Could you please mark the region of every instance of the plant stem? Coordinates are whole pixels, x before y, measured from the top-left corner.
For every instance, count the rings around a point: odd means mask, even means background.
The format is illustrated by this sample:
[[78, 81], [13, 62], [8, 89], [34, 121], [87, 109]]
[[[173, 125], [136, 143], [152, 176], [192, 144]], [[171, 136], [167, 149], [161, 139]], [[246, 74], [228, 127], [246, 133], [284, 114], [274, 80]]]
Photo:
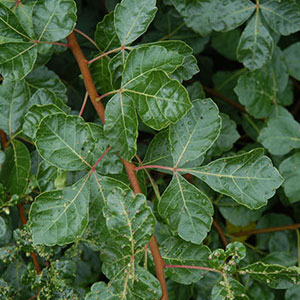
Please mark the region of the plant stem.
[[232, 233], [231, 235], [236, 237], [240, 236], [244, 236], [264, 233], [280, 231], [289, 230], [298, 230], [296, 229], [300, 228], [300, 224], [289, 224], [291, 225], [287, 225], [274, 227], [259, 229], [252, 230], [240, 232], [238, 233]]
[[104, 157], [111, 149], [113, 147], [109, 146], [102, 154], [97, 160], [91, 169], [90, 173], [95, 172], [95, 170], [97, 166]]
[[239, 103], [235, 102], [227, 97], [220, 93], [214, 89], [204, 86], [203, 85], [203, 89], [208, 93], [214, 96], [215, 96], [221, 100], [222, 100], [227, 103], [241, 111], [247, 113], [246, 109], [241, 105]]
[[123, 47], [118, 47], [120, 48], [116, 48], [102, 54], [94, 58], [87, 63], [90, 64], [112, 53], [117, 52], [125, 48]]
[[88, 96], [88, 92], [86, 92], [85, 95], [83, 103], [81, 109], [79, 113], [79, 116], [82, 116], [84, 110], [87, 102]]
[[229, 244], [228, 243], [227, 239], [223, 230], [216, 220], [214, 218], [213, 220], [213, 224], [217, 231], [225, 247]]
[[99, 49], [95, 41], [87, 35], [78, 29], [75, 28], [74, 31], [78, 33], [84, 37], [88, 40], [98, 49]]
[[219, 270], [207, 267], [198, 266], [182, 265], [165, 265], [165, 268], [181, 268], [192, 269], [196, 269], [208, 271], [214, 272], [218, 273], [223, 274], [223, 272]]
[[[94, 84], [88, 67], [88, 63], [77, 41], [74, 31], [67, 37], [69, 45], [69, 47], [73, 54], [78, 64], [82, 74], [84, 81], [86, 89], [95, 108], [103, 124], [105, 123], [105, 111], [102, 102], [96, 100], [100, 100]], [[160, 253], [155, 237], [153, 236], [149, 243], [150, 247], [153, 257], [155, 265], [156, 271], [156, 275], [161, 285], [162, 292], [162, 296], [161, 300], [168, 300], [168, 297], [164, 272], [164, 264], [162, 259]], [[136, 173], [134, 164], [123, 159], [121, 159], [124, 165], [134, 193], [141, 193], [141, 190]]]
[[84, 83], [87, 91], [94, 107], [103, 124], [104, 124], [105, 120], [104, 119], [104, 108], [103, 104], [99, 101], [95, 101], [99, 96], [93, 81], [88, 67], [88, 63], [78, 43], [74, 32], [72, 32], [67, 38], [70, 50], [71, 50], [78, 64], [83, 77]]
[[6, 133], [2, 130], [0, 128], [0, 133], [2, 144], [3, 150], [6, 150], [7, 146], [7, 140]]
[[136, 171], [144, 169], [156, 168], [161, 169], [169, 170], [173, 172], [175, 172], [174, 168], [170, 167], [163, 166], [157, 165], [146, 165], [142, 166], [136, 167], [135, 168]]

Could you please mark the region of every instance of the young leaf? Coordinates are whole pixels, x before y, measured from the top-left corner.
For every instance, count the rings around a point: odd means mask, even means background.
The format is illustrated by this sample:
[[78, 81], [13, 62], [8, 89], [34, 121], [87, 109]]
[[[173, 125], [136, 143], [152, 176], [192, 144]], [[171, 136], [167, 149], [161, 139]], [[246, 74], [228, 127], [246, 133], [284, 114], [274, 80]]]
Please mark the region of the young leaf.
[[154, 129], [159, 130], [166, 127], [171, 123], [175, 123], [191, 108], [192, 104], [191, 105], [186, 89], [176, 80], [170, 79], [164, 71], [151, 71], [141, 76], [139, 76], [133, 79], [122, 87], [123, 92], [131, 97], [135, 101], [138, 113], [145, 124]]
[[169, 129], [169, 136], [173, 161], [175, 167], [180, 167], [198, 158], [206, 152], [213, 144], [219, 136], [221, 128], [221, 120], [217, 106], [211, 99], [198, 100], [192, 101], [193, 108], [179, 121], [174, 125], [171, 125]]
[[212, 290], [211, 299], [214, 300], [224, 299], [245, 300], [249, 300], [249, 297], [247, 296], [245, 287], [238, 281], [232, 278], [225, 275], [222, 280], [215, 284]]
[[53, 42], [58, 41], [64, 38], [72, 32], [75, 25], [77, 19], [76, 12], [76, 6], [74, 0], [58, 0], [53, 2], [52, 0], [41, 0], [43, 1], [38, 1], [34, 7], [33, 14], [33, 19], [34, 30], [36, 34], [38, 41], [42, 41]]
[[261, 4], [260, 8], [263, 15], [269, 26], [276, 32], [282, 35], [287, 35], [291, 34], [300, 30], [300, 7], [298, 1], [280, 1], [273, 0], [269, 1], [265, 1]]
[[28, 101], [30, 96], [30, 92], [25, 83], [24, 80], [18, 81], [11, 81], [6, 79], [0, 86], [0, 128], [4, 131], [10, 136], [11, 136], [18, 130], [21, 125], [23, 121], [24, 115]]
[[72, 186], [57, 190], [48, 191], [40, 194], [35, 200], [30, 209], [29, 216], [30, 228], [34, 244], [44, 244], [48, 246], [63, 245], [74, 242], [79, 237], [83, 234], [88, 222], [89, 189], [87, 185], [88, 177], [86, 177], [78, 181]]
[[120, 151], [121, 157], [129, 161], [136, 155], [137, 147], [136, 143], [138, 134], [138, 122], [135, 107], [133, 102], [131, 98], [125, 94], [121, 93], [118, 93], [111, 98], [108, 103], [106, 107], [105, 119], [104, 132], [110, 143], [115, 149]]
[[212, 223], [213, 207], [208, 197], [182, 177], [180, 174], [175, 173], [169, 185], [163, 194], [159, 203], [158, 208], [159, 213], [162, 218], [167, 221], [169, 229], [179, 235], [183, 239], [199, 245], [206, 236], [210, 229]]
[[288, 268], [278, 265], [269, 265], [262, 262], [257, 262], [240, 269], [239, 272], [242, 275], [250, 275], [254, 279], [266, 284], [272, 288], [277, 289], [287, 289], [295, 284], [299, 285], [300, 277], [300, 269], [297, 267], [292, 267]]
[[137, 1], [133, 0], [124, 0], [116, 6], [115, 11], [114, 17], [115, 29], [120, 41], [122, 45], [129, 45], [145, 32], [150, 24], [153, 20], [157, 10], [156, 6], [156, 0], [141, 0]]
[[122, 86], [132, 80], [134, 80], [139, 76], [143, 76], [146, 72], [156, 70], [162, 70], [169, 74], [173, 72], [183, 63], [184, 57], [177, 52], [173, 51], [169, 51], [165, 48], [161, 46], [154, 45], [152, 46], [140, 47], [131, 51], [127, 58], [124, 70], [122, 81]]
[[56, 113], [58, 114], [49, 115], [43, 118], [36, 133], [36, 141], [35, 141], [37, 149], [42, 157], [49, 163], [62, 169], [71, 171], [82, 170], [86, 170], [91, 168], [93, 156], [91, 152], [94, 148], [94, 140], [89, 127], [80, 117], [74, 116], [69, 116], [62, 113]]
[[[197, 245], [186, 242], [181, 239], [177, 237], [172, 237], [165, 239], [161, 245], [162, 252], [162, 257], [166, 265], [177, 265], [200, 266], [208, 266], [208, 263], [207, 263], [210, 252], [209, 248], [203, 245]], [[190, 284], [199, 281], [203, 276], [205, 271], [203, 270], [187, 268], [166, 268], [166, 275], [174, 281], [184, 284]]]
[[212, 24], [212, 28], [216, 31], [229, 31], [239, 26], [245, 22], [252, 14], [255, 9], [255, 5], [249, 0], [231, 0], [233, 1], [226, 2], [218, 1], [215, 8], [215, 13], [211, 14], [210, 20]]
[[271, 198], [275, 193], [275, 190], [281, 185], [282, 179], [276, 168], [273, 167], [270, 159], [264, 155], [264, 149], [255, 149], [249, 152], [231, 157], [227, 157], [218, 159], [205, 166], [191, 169], [180, 169], [180, 171], [190, 173], [207, 183], [212, 189], [218, 192], [229, 196], [239, 203], [251, 209], [257, 209], [267, 204], [267, 199]]
[[298, 183], [300, 175], [300, 167], [299, 169], [300, 161], [300, 152], [296, 152], [296, 153], [286, 159], [282, 161], [279, 167], [279, 170], [282, 175], [284, 179], [283, 187], [286, 195], [289, 199], [290, 203], [294, 203], [300, 201], [300, 191]]
[[280, 107], [277, 113], [273, 114], [268, 121], [266, 126], [261, 130], [259, 135], [258, 140], [271, 153], [275, 155], [285, 155], [293, 149], [300, 148], [300, 127], [299, 123], [295, 121], [293, 117], [286, 109]]
[[0, 178], [5, 188], [11, 195], [15, 194], [22, 195], [25, 193], [27, 185], [28, 185], [30, 169], [31, 163], [29, 151], [23, 143], [16, 140], [11, 140], [12, 147], [7, 149], [5, 153], [5, 160], [1, 168]]
[[251, 72], [262, 67], [266, 61], [270, 59], [272, 55], [273, 47], [273, 39], [268, 31], [262, 23], [259, 13], [256, 13], [251, 19], [243, 32], [238, 46], [237, 53], [237, 59], [243, 63]]

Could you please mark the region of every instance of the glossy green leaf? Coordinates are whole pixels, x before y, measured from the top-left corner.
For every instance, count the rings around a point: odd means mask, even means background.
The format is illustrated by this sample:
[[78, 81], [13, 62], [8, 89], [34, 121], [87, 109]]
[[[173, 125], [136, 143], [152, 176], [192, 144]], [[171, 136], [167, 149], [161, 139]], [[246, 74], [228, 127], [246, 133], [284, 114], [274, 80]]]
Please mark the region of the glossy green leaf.
[[109, 142], [115, 149], [120, 151], [121, 157], [129, 161], [136, 155], [137, 147], [136, 143], [138, 134], [138, 122], [134, 103], [130, 97], [122, 93], [118, 93], [112, 97], [106, 106], [104, 132]]
[[141, 194], [134, 196], [132, 191], [125, 191], [119, 188], [117, 188], [110, 193], [107, 198], [107, 202], [105, 206], [104, 213], [108, 229], [112, 236], [115, 240], [115, 244], [122, 248], [124, 252], [130, 254], [131, 256], [135, 255], [135, 252], [144, 247], [146, 243], [148, 243], [154, 231], [155, 219], [150, 208], [147, 204], [145, 196]]
[[36, 61], [37, 57], [37, 49], [36, 45], [30, 42], [21, 42], [11, 42], [1, 45], [0, 56], [0, 71], [3, 76], [8, 79], [14, 80], [18, 80], [22, 79], [29, 74], [32, 70]]
[[117, 34], [122, 45], [129, 45], [145, 32], [152, 21], [153, 20], [157, 10], [156, 5], [156, 0], [142, 0], [138, 1], [134, 0], [124, 0], [116, 6], [115, 11], [114, 19], [116, 34]]
[[128, 55], [127, 51], [120, 51], [119, 53], [115, 55], [112, 59], [110, 59], [108, 66], [110, 73], [110, 77], [111, 83], [114, 88], [115, 89], [119, 89], [121, 86], [122, 78], [123, 70], [124, 72], [125, 62], [126, 60]]
[[273, 40], [270, 34], [266, 28], [262, 23], [260, 15], [257, 12], [250, 20], [242, 34], [237, 50], [237, 59], [243, 63], [246, 67], [252, 71], [261, 68], [264, 64], [267, 61], [271, 58], [273, 49]]
[[199, 1], [191, 0], [172, 0], [172, 3], [180, 14], [184, 17], [184, 20], [187, 26], [202, 36], [206, 36], [210, 34], [212, 30], [212, 26], [210, 20], [210, 16], [212, 15], [215, 8], [215, 2], [208, 0]]
[[214, 161], [205, 166], [191, 169], [180, 169], [180, 171], [190, 173], [207, 183], [213, 190], [231, 197], [237, 202], [251, 209], [257, 209], [267, 204], [267, 200], [275, 194], [275, 190], [281, 185], [282, 179], [276, 168], [273, 167], [270, 159], [264, 155], [264, 149], [255, 149], [246, 153], [230, 157], [221, 158]]
[[173, 51], [169, 51], [165, 48], [161, 46], [154, 45], [147, 47], [140, 47], [131, 51], [127, 58], [124, 70], [122, 81], [122, 85], [123, 85], [133, 80], [136, 80], [137, 77], [142, 76], [147, 72], [155, 70], [162, 70], [169, 74], [172, 73], [183, 63], [184, 57], [177, 52]]
[[215, 13], [211, 14], [210, 20], [212, 24], [212, 28], [216, 31], [229, 31], [241, 25], [251, 16], [255, 9], [254, 3], [249, 0], [233, 0], [231, 1], [217, 1], [215, 8]]
[[192, 105], [189, 99], [188, 94], [184, 87], [176, 80], [170, 79], [164, 71], [151, 71], [125, 84], [122, 88], [124, 93], [133, 99], [136, 105], [139, 115], [145, 124], [154, 129], [158, 130], [168, 126], [172, 123], [176, 123], [181, 117], [185, 115]]
[[251, 210], [248, 208], [244, 206], [239, 204], [235, 201], [228, 197], [223, 197], [217, 202], [217, 206], [219, 210], [223, 217], [231, 223], [237, 226], [247, 226], [249, 223], [257, 221], [261, 216], [264, 210], [263, 208], [256, 210]]
[[58, 41], [64, 38], [72, 32], [75, 25], [77, 19], [76, 12], [76, 6], [74, 0], [58, 0], [53, 2], [52, 0], [41, 0], [43, 1], [38, 1], [34, 7], [33, 15], [33, 19], [34, 30], [36, 34], [38, 41], [42, 41], [53, 42]]
[[268, 24], [274, 31], [279, 33], [283, 35], [288, 35], [292, 33], [296, 32], [300, 30], [300, 7], [299, 2], [295, 1], [280, 1], [272, 0], [270, 1], [265, 1], [261, 4], [260, 8], [263, 15]]
[[24, 118], [23, 128], [23, 132], [29, 137], [33, 140], [35, 140], [37, 130], [41, 120], [46, 116], [57, 113], [63, 113], [63, 111], [53, 104], [49, 104], [45, 105], [35, 105], [31, 106], [29, 110], [26, 114]]
[[57, 190], [47, 191], [39, 195], [35, 200], [30, 209], [29, 217], [30, 227], [34, 244], [44, 244], [48, 246], [59, 245], [64, 245], [73, 242], [82, 235], [87, 225], [88, 221], [89, 189], [87, 185], [88, 177], [84, 177], [72, 186]]
[[223, 154], [224, 152], [228, 151], [232, 148], [234, 143], [238, 140], [240, 136], [236, 128], [236, 125], [234, 121], [230, 119], [228, 115], [221, 113], [220, 115], [222, 119], [222, 127], [220, 133], [220, 134], [215, 142], [209, 150], [207, 154], [209, 156], [219, 156]]
[[59, 172], [59, 169], [56, 167], [43, 160], [44, 161], [41, 161], [38, 167], [37, 177], [39, 189], [43, 192], [45, 191], [49, 191], [55, 189], [55, 188], [54, 184]]
[[71, 171], [82, 170], [86, 170], [91, 168], [93, 156], [91, 152], [94, 148], [94, 140], [89, 127], [80, 117], [74, 116], [69, 116], [62, 113], [56, 113], [58, 114], [49, 115], [43, 118], [36, 133], [36, 146], [39, 153], [47, 162], [62, 169]]
[[143, 164], [148, 165], [152, 165], [150, 164], [156, 165], [167, 166], [169, 167], [173, 165], [173, 160], [171, 154], [171, 150], [169, 140], [169, 130], [165, 130], [160, 132], [155, 135], [147, 149], [147, 151], [145, 157], [143, 161]]
[[95, 41], [100, 50], [104, 52], [117, 48], [121, 46], [119, 39], [115, 31], [114, 20], [114, 12], [110, 12], [109, 14], [105, 15], [102, 21], [97, 24], [96, 29], [94, 36]]
[[284, 50], [284, 56], [287, 63], [288, 69], [288, 73], [292, 76], [298, 80], [300, 80], [300, 70], [299, 59], [298, 61], [300, 54], [300, 42], [298, 42], [291, 45]]
[[[207, 266], [208, 256], [210, 252], [209, 248], [203, 245], [197, 245], [186, 242], [177, 237], [171, 237], [164, 240], [161, 245], [162, 253], [162, 257], [166, 265], [172, 265], [203, 266], [203, 267]], [[203, 276], [205, 271], [197, 269], [181, 268], [167, 268], [165, 272], [168, 277], [174, 281], [184, 284], [190, 284], [199, 281]]]
[[97, 282], [93, 284], [91, 288], [91, 291], [87, 293], [84, 299], [87, 300], [100, 300], [98, 299], [107, 300], [117, 300], [118, 295], [114, 294], [112, 290], [111, 292], [111, 288], [107, 287], [106, 283], [102, 282]]
[[0, 87], [0, 128], [6, 132], [10, 137], [19, 129], [22, 124], [28, 101], [30, 96], [30, 92], [26, 85], [24, 81], [15, 81], [5, 80]]
[[273, 115], [267, 122], [266, 126], [261, 131], [258, 140], [269, 152], [275, 155], [283, 155], [288, 153], [293, 149], [300, 148], [300, 127], [299, 123], [295, 121], [293, 117], [288, 111], [283, 108], [279, 108], [278, 113], [273, 114]]
[[294, 203], [300, 201], [300, 189], [298, 183], [300, 175], [300, 152], [296, 152], [296, 153], [286, 159], [282, 161], [279, 167], [279, 170], [283, 177], [284, 178], [283, 187], [286, 195], [289, 199], [290, 203]]
[[[117, 174], [121, 173], [123, 169], [123, 165], [116, 150], [112, 149], [104, 155], [101, 161], [96, 167], [97, 172], [104, 175], [109, 174]], [[101, 156], [109, 146], [109, 141], [105, 136], [103, 126], [93, 123], [87, 123], [92, 133], [93, 138], [95, 141], [95, 146], [93, 152], [95, 162]]]
[[259, 281], [275, 289], [285, 289], [290, 287], [295, 284], [299, 285], [300, 277], [300, 269], [297, 267], [292, 267], [288, 268], [278, 265], [269, 265], [262, 262], [257, 262], [240, 269], [239, 272], [242, 275], [250, 275], [254, 279]]
[[1, 169], [0, 178], [5, 188], [11, 195], [15, 194], [22, 195], [24, 194], [29, 180], [29, 175], [31, 163], [29, 152], [25, 145], [23, 143], [16, 140], [11, 140], [12, 147], [7, 149], [5, 153], [5, 160]]
[[230, 277], [223, 277], [223, 279], [216, 284], [214, 286], [212, 290], [211, 299], [214, 300], [224, 299], [245, 300], [249, 300], [249, 297], [247, 296], [245, 287], [238, 281]]
[[[67, 102], [67, 97], [66, 92], [67, 90], [65, 86], [62, 82], [58, 75], [51, 71], [46, 67], [45, 66], [41, 66], [29, 74], [25, 79], [27, 84], [30, 88], [32, 92], [35, 92], [36, 90], [41, 88], [45, 90], [45, 91], [49, 91], [53, 93], [60, 99], [65, 103]], [[49, 104], [47, 103], [42, 103], [45, 104]]]
[[171, 125], [169, 129], [169, 136], [173, 161], [175, 167], [180, 167], [198, 158], [206, 152], [213, 144], [219, 136], [221, 128], [221, 118], [219, 115], [219, 111], [216, 105], [210, 98], [202, 100], [196, 100], [192, 102], [193, 108], [179, 121], [175, 125]]
[[20, 23], [20, 22], [15, 14], [8, 8], [3, 4], [0, 3], [0, 37], [3, 37], [8, 38], [12, 40], [24, 41], [28, 41], [31, 39], [30, 38]]
[[197, 188], [191, 184], [179, 174], [175, 173], [169, 185], [162, 196], [158, 206], [158, 210], [160, 215], [168, 224], [169, 229], [179, 235], [183, 239], [199, 245], [206, 236], [210, 229], [212, 223], [213, 207], [208, 197]]

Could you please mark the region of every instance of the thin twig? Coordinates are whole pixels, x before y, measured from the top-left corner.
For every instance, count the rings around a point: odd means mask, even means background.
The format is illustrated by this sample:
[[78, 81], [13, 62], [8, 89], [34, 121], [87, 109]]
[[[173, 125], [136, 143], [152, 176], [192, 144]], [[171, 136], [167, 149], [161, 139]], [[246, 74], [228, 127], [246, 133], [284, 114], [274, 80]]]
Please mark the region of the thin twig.
[[225, 247], [228, 245], [228, 242], [226, 238], [225, 234], [223, 230], [216, 220], [214, 218], [213, 220], [213, 224], [217, 231]]
[[296, 229], [300, 228], [300, 224], [290, 224], [292, 225], [287, 225], [274, 227], [259, 229], [252, 230], [235, 233], [232, 233], [231, 235], [236, 237], [241, 236], [247, 236], [264, 233], [280, 231], [289, 230], [298, 230]]
[[85, 95], [83, 103], [81, 109], [79, 113], [79, 116], [82, 116], [84, 110], [87, 102], [88, 96], [88, 92], [86, 92]]
[[98, 50], [99, 48], [95, 41], [87, 35], [78, 29], [75, 28], [74, 31], [78, 33], [84, 37], [88, 40], [89, 40]]
[[102, 54], [96, 57], [89, 61], [88, 60], [88, 64], [90, 64], [108, 55], [119, 51], [123, 49], [121, 48], [125, 48], [123, 47], [118, 47], [120, 48], [116, 48]]

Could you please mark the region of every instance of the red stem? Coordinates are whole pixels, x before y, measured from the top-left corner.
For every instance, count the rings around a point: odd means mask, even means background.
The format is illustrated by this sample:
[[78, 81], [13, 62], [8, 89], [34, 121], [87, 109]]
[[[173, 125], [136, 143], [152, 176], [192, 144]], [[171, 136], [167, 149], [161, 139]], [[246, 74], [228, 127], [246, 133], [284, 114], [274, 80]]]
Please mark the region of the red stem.
[[95, 47], [99, 49], [95, 41], [87, 35], [81, 31], [75, 28], [74, 31], [78, 33], [84, 37], [92, 43]]
[[7, 140], [6, 133], [2, 130], [0, 128], [0, 135], [1, 137], [3, 150], [6, 150], [7, 146]]
[[168, 170], [174, 172], [177, 170], [171, 167], [162, 166], [158, 165], [143, 165], [145, 166], [141, 166], [135, 167], [135, 169], [136, 171], [144, 169], [148, 169], [153, 168], [151, 169], [155, 168]]
[[101, 55], [94, 58], [87, 63], [90, 64], [112, 53], [117, 52], [123, 49], [125, 47], [118, 47], [120, 48], [116, 48], [102, 54]]
[[81, 109], [79, 113], [79, 116], [82, 116], [84, 110], [87, 102], [88, 96], [88, 92], [86, 92], [85, 95], [83, 103]]
[[208, 271], [215, 272], [223, 274], [223, 272], [219, 270], [211, 268], [199, 266], [182, 265], [165, 265], [165, 268], [179, 268], [196, 269]]
[[104, 157], [111, 149], [113, 147], [109, 146], [102, 154], [97, 160], [91, 169], [90, 173], [95, 172], [95, 170], [97, 166]]
[[228, 242], [226, 238], [223, 230], [220, 225], [219, 225], [215, 219], [213, 219], [213, 224], [217, 231], [225, 247], [228, 245]]

